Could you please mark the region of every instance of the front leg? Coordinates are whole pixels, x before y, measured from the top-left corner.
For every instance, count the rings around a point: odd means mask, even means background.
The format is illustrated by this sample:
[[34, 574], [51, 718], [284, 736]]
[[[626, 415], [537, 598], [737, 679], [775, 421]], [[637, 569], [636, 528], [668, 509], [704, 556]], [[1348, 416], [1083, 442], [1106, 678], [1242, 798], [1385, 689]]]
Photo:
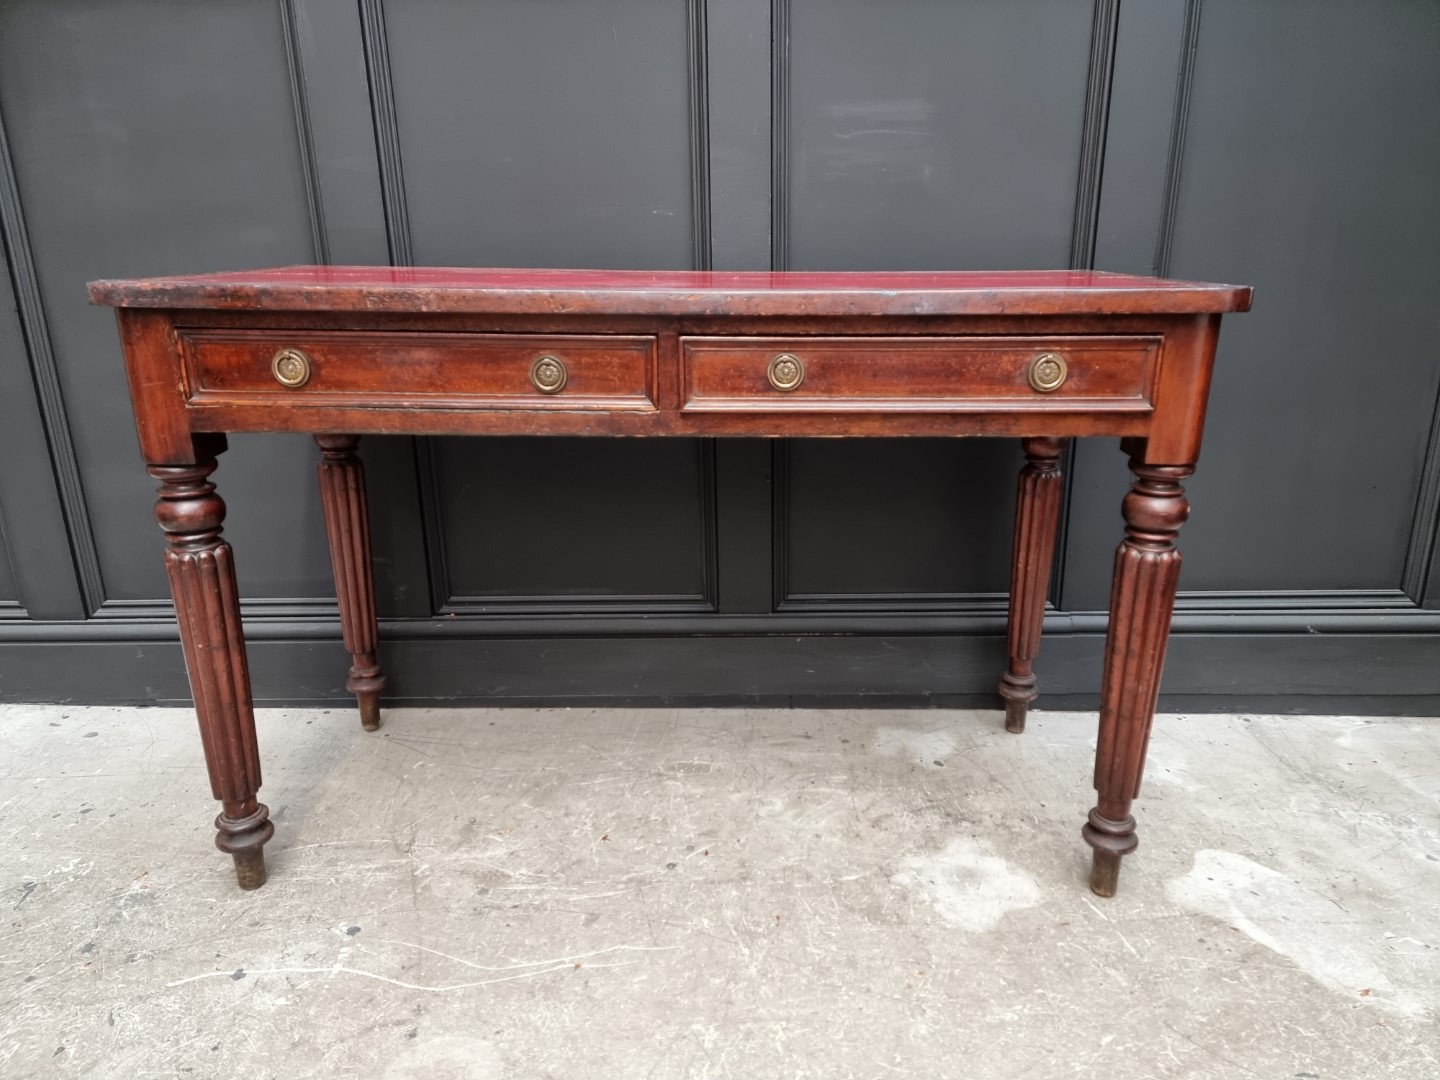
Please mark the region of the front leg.
[[1038, 695], [1033, 665], [1042, 635], [1045, 606], [1054, 554], [1062, 491], [1060, 461], [1067, 441], [1059, 438], [1033, 437], [1022, 440], [1027, 463], [1021, 471], [1018, 484], [1007, 633], [1009, 663], [997, 690], [1005, 703], [1006, 729], [1012, 733], [1024, 732], [1029, 705]]
[[258, 889], [267, 879], [262, 847], [274, 834], [267, 807], [257, 801], [261, 774], [241, 617], [231, 548], [221, 537], [225, 506], [208, 478], [217, 466], [213, 456], [193, 464], [177, 465], [150, 464], [147, 471], [161, 482], [155, 514], [167, 540], [166, 564], [213, 793], [223, 808], [216, 820], [216, 847], [232, 855], [241, 889]]
[[1121, 858], [1138, 846], [1131, 806], [1139, 791], [1150, 730], [1156, 706], [1181, 564], [1175, 539], [1190, 510], [1180, 481], [1192, 474], [1194, 465], [1153, 465], [1142, 462], [1143, 442], [1129, 446], [1134, 481], [1122, 505], [1126, 534], [1116, 554], [1104, 667], [1094, 783], [1099, 797], [1082, 834], [1093, 849], [1091, 890], [1106, 898], [1116, 893]]
[[377, 662], [378, 630], [364, 471], [357, 450], [360, 436], [335, 434], [314, 436], [323, 453], [318, 471], [345, 647], [353, 658], [345, 688], [356, 695], [363, 729], [374, 732], [380, 725], [379, 695], [386, 681]]

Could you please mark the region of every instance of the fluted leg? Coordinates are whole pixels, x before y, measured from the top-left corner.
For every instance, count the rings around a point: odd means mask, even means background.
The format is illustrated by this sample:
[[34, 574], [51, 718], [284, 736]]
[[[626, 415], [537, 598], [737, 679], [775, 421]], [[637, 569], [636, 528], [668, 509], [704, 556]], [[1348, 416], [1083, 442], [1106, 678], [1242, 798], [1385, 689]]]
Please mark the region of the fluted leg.
[[1046, 437], [1033, 437], [1022, 440], [1027, 462], [1020, 474], [1017, 497], [1007, 638], [1009, 665], [997, 689], [1005, 703], [1006, 729], [1014, 734], [1024, 732], [1029, 705], [1039, 695], [1033, 665], [1040, 643], [1062, 493], [1060, 463], [1066, 440]]
[[216, 821], [216, 847], [232, 855], [241, 889], [258, 889], [267, 879], [262, 847], [274, 834], [266, 806], [257, 801], [261, 775], [247, 664], [231, 548], [221, 537], [225, 507], [208, 478], [217, 466], [212, 457], [192, 465], [149, 465], [148, 472], [161, 482], [155, 515], [167, 539], [166, 562], [213, 794], [223, 807]]
[[318, 471], [345, 646], [353, 658], [345, 688], [356, 695], [363, 727], [371, 732], [380, 726], [379, 695], [385, 683], [377, 661], [378, 630], [367, 505], [363, 466], [357, 454], [359, 435], [330, 434], [314, 436], [323, 453]]
[[1130, 466], [1135, 478], [1122, 506], [1126, 532], [1116, 556], [1104, 666], [1095, 777], [1098, 800], [1082, 833], [1094, 851], [1090, 888], [1101, 897], [1115, 895], [1121, 859], [1138, 845], [1131, 806], [1139, 791], [1149, 735], [1157, 700], [1181, 563], [1175, 540], [1189, 510], [1180, 481], [1194, 472], [1191, 465], [1146, 465], [1136, 454]]

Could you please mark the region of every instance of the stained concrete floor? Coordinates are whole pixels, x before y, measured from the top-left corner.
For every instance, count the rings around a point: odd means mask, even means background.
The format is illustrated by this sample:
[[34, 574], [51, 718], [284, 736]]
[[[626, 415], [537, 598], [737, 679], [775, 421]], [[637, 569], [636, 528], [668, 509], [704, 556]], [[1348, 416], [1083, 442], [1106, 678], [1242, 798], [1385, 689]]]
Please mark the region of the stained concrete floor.
[[1094, 716], [1038, 712], [1024, 738], [1005, 735], [998, 714], [961, 711], [579, 710], [388, 711], [382, 733], [366, 736], [348, 711], [265, 711], [259, 716], [268, 801], [277, 827], [265, 889], [241, 894], [211, 840], [213, 807], [188, 711], [0, 706], [0, 831], [6, 851], [0, 936], [0, 1077], [358, 1077], [380, 1080], [779, 1078], [1283, 1078], [1432, 1080], [1440, 1064], [1440, 721], [1327, 717], [1161, 717], [1138, 815], [1143, 839], [1110, 902], [1090, 895], [1079, 827], [1089, 803]]

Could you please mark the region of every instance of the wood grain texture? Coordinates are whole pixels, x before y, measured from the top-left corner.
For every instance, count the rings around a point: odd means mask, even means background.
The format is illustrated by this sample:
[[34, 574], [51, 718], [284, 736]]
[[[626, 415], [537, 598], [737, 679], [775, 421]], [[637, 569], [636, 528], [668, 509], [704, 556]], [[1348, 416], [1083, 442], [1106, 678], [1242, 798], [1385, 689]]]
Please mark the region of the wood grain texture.
[[556, 270], [395, 267], [297, 266], [235, 273], [91, 282], [91, 302], [115, 306], [265, 310], [396, 311], [551, 314], [615, 313], [693, 315], [932, 315], [1216, 313], [1249, 310], [1249, 287], [1177, 281], [1092, 271], [916, 272], [855, 273]]
[[[1148, 412], [1160, 338], [1089, 336], [1029, 337], [767, 337], [681, 338], [684, 411], [764, 411], [768, 409], [833, 411], [902, 410], [906, 411], [1067, 410]], [[1069, 369], [1064, 383], [1051, 392], [1039, 392], [1027, 381], [1031, 362], [1046, 352], [1062, 356]], [[780, 354], [792, 355], [805, 365], [803, 382], [791, 391], [779, 391], [767, 380], [768, 361]]]
[[[312, 404], [364, 404], [445, 408], [459, 405], [510, 409], [587, 407], [650, 410], [654, 408], [655, 338], [646, 336], [454, 334], [277, 331], [268, 335], [196, 331], [181, 335], [190, 400], [197, 403], [255, 404], [285, 398]], [[304, 386], [293, 389], [278, 382], [270, 367], [274, 355], [284, 349], [297, 349], [309, 359], [311, 372]], [[563, 362], [569, 374], [561, 394], [539, 392], [530, 377], [532, 364], [546, 355]]]
[[1023, 733], [1030, 703], [1038, 696], [1037, 679], [1032, 667], [1040, 645], [1049, 580], [1052, 568], [1063, 491], [1061, 465], [1066, 440], [1051, 438], [1031, 438], [1023, 440], [1026, 462], [1018, 482], [1007, 631], [1008, 666], [997, 689], [1005, 704], [1005, 725], [1010, 733]]
[[315, 439], [323, 453], [318, 469], [322, 503], [332, 562], [344, 644], [353, 658], [345, 688], [356, 695], [363, 729], [373, 731], [380, 727], [379, 695], [386, 682], [377, 661], [378, 627], [364, 469], [358, 454], [359, 436], [345, 434], [316, 435]]
[[209, 477], [217, 465], [213, 457], [189, 465], [150, 464], [148, 472], [161, 482], [155, 514], [167, 540], [166, 562], [212, 790], [223, 810], [216, 820], [216, 846], [232, 855], [240, 888], [253, 889], [263, 886], [266, 876], [262, 847], [274, 835], [267, 808], [257, 800], [261, 774], [233, 558], [229, 545], [221, 537], [225, 506]]

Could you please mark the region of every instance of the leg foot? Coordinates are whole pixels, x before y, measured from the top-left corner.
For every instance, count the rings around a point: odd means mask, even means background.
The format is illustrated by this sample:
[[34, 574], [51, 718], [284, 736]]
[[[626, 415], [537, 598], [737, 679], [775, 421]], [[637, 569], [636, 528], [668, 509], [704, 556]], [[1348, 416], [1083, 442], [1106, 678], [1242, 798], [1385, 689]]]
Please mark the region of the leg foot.
[[1101, 897], [1110, 898], [1116, 895], [1118, 888], [1118, 879], [1121, 863], [1121, 856], [1115, 853], [1096, 849], [1093, 853], [1090, 887], [1094, 894]]
[[[376, 731], [381, 727], [379, 696], [379, 690], [356, 692], [362, 728], [367, 731]], [[354, 689], [347, 682], [347, 689]]]
[[1036, 678], [1033, 673], [1023, 676], [1007, 672], [1003, 675], [997, 691], [1005, 703], [1005, 727], [1008, 732], [1018, 734], [1024, 732], [1030, 703], [1038, 696], [1036, 689]]
[[[241, 888], [258, 888], [265, 884], [265, 845], [275, 834], [275, 826], [269, 818], [269, 808], [263, 803], [252, 800], [247, 806], [253, 806], [250, 813], [232, 817], [229, 806], [215, 820], [215, 845], [235, 860], [235, 878]], [[246, 809], [245, 805], [234, 809]]]
[[1084, 839], [1093, 849], [1091, 880], [1091, 890], [1101, 897], [1112, 897], [1116, 894], [1122, 857], [1138, 847], [1134, 818], [1128, 815], [1122, 820], [1115, 820], [1104, 817], [1096, 810], [1092, 810], [1082, 832]]
[[1060, 510], [1061, 476], [1059, 465], [1066, 440], [1046, 437], [1033, 437], [1022, 440], [1027, 462], [1021, 472], [1018, 484], [1007, 633], [1009, 663], [997, 690], [1005, 703], [1006, 731], [1023, 733], [1030, 703], [1039, 695], [1033, 665], [1039, 646]]
[[242, 890], [250, 891], [258, 889], [266, 883], [267, 874], [262, 848], [251, 849], [232, 853], [238, 885]]
[[364, 473], [358, 453], [359, 436], [339, 434], [314, 436], [323, 453], [319, 471], [323, 510], [329, 542], [345, 646], [353, 658], [345, 688], [356, 695], [363, 728], [369, 732], [380, 728], [379, 694], [385, 683], [376, 659], [378, 631]]
[[259, 889], [267, 879], [263, 848], [273, 835], [275, 826], [268, 819], [268, 809], [265, 805], [252, 802], [248, 804], [254, 808], [247, 814], [232, 817], [228, 807], [215, 821], [217, 832], [215, 841], [217, 848], [232, 855], [239, 887], [244, 890]]

